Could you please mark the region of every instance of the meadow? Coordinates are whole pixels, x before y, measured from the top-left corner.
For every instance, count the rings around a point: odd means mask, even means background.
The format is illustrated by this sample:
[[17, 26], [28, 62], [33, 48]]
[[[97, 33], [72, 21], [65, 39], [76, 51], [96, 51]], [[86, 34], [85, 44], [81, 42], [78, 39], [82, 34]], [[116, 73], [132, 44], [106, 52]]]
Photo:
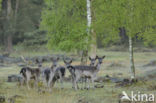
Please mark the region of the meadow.
[[[1, 67], [0, 68], [0, 96], [5, 96], [7, 100], [6, 99], [6, 103], [7, 103], [9, 98], [16, 96], [15, 101], [15, 103], [119, 103], [119, 95], [124, 91], [130, 95], [131, 91], [133, 91], [137, 93], [139, 91], [142, 93], [152, 93], [156, 95], [156, 76], [151, 78], [150, 78], [146, 81], [139, 80], [138, 82], [134, 84], [129, 86], [118, 87], [114, 86], [117, 84], [107, 81], [109, 82], [103, 82], [104, 87], [102, 88], [98, 88], [86, 90], [78, 90], [76, 91], [71, 88], [72, 86], [71, 82], [64, 82], [64, 89], [61, 89], [59, 83], [56, 83], [51, 93], [47, 92], [41, 92], [33, 88], [29, 90], [25, 87], [20, 87], [17, 83], [13, 83], [7, 82], [7, 79], [8, 75], [15, 74], [19, 74], [19, 72], [21, 68], [15, 64], [4, 64], [7, 66]], [[98, 50], [98, 55], [103, 56], [101, 55], [106, 55], [106, 57], [103, 61], [103, 63], [100, 71], [97, 76], [104, 76], [108, 75], [112, 77], [121, 78], [130, 78], [129, 57], [129, 53], [124, 51], [122, 52]], [[135, 52], [134, 55], [136, 70], [136, 74], [137, 78], [145, 78], [149, 76], [147, 75], [153, 74], [151, 75], [156, 75], [156, 66], [149, 66], [145, 67], [144, 65], [148, 64], [151, 60], [155, 60], [156, 54], [155, 52]], [[36, 53], [30, 52], [26, 52], [22, 54], [25, 56], [31, 56], [38, 55], [44, 55], [48, 53], [44, 52], [40, 52]], [[13, 57], [19, 56], [18, 53], [15, 53], [10, 56], [15, 56]], [[52, 64], [50, 63], [44, 63], [44, 66], [49, 66]], [[73, 64], [78, 64], [81, 62], [77, 61], [74, 61]], [[69, 73], [67, 69], [66, 77], [70, 76], [69, 75]], [[63, 61], [60, 61], [60, 65], [64, 65]], [[145, 102], [133, 102], [136, 103], [147, 103]], [[156, 102], [147, 102], [150, 103], [156, 103]], [[130, 103], [132, 102], [127, 102]]]

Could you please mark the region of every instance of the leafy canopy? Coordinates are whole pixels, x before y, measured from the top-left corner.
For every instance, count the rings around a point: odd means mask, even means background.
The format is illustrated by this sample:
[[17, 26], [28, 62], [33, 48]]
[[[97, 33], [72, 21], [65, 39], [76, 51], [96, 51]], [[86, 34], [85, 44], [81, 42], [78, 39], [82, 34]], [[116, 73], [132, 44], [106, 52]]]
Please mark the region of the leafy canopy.
[[151, 40], [149, 39], [155, 36], [153, 35], [155, 34], [151, 35], [151, 29], [148, 28], [150, 28], [154, 25], [156, 25], [154, 13], [155, 4], [155, 0], [94, 0], [93, 3], [94, 11], [96, 15], [96, 18], [94, 22], [94, 28], [96, 28], [97, 33], [106, 35], [104, 39], [106, 40], [104, 41], [117, 40], [118, 38], [119, 27], [124, 27], [126, 30], [126, 34], [129, 36], [133, 37], [139, 34], [142, 34], [146, 31], [144, 34], [144, 37], [151, 37], [147, 40]]
[[43, 10], [42, 15], [41, 29], [47, 31], [48, 37], [48, 47], [51, 49], [67, 51], [82, 50], [84, 50], [89, 47], [89, 43], [90, 37], [87, 33], [87, 29], [86, 10], [86, 1], [84, 0], [45, 0], [46, 6]]

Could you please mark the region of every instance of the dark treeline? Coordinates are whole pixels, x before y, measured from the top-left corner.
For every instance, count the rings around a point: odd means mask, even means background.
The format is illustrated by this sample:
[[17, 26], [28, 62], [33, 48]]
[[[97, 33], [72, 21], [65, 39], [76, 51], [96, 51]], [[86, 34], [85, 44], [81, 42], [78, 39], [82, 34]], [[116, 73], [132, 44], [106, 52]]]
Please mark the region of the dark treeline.
[[15, 45], [19, 44], [17, 43], [22, 43], [26, 46], [38, 44], [42, 44], [46, 43], [45, 37], [46, 37], [44, 32], [39, 30], [41, 13], [43, 6], [43, 0], [10, 0], [10, 4], [9, 5], [9, 0], [3, 0], [2, 3], [2, 7], [0, 15], [0, 42], [1, 46], [3, 46], [5, 50], [12, 50], [12, 46]]

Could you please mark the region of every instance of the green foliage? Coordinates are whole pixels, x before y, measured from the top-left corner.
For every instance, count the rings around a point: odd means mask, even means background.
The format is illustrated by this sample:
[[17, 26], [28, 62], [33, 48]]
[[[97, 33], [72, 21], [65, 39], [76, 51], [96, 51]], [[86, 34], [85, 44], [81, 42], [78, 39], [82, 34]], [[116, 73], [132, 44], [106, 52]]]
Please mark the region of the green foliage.
[[[126, 34], [129, 36], [134, 37], [139, 33], [143, 31], [151, 32], [151, 30], [146, 28], [147, 26], [150, 27], [151, 27], [156, 24], [155, 23], [153, 19], [154, 13], [153, 15], [154, 10], [154, 6], [152, 5], [156, 2], [153, 0], [113, 0], [95, 0], [97, 1], [93, 1], [94, 11], [95, 9], [96, 18], [94, 22], [94, 27], [99, 34], [101, 34], [103, 33], [106, 40], [105, 40], [106, 42], [112, 40], [117, 40], [118, 36], [118, 34], [117, 34], [120, 27], [125, 27], [126, 31]], [[112, 38], [112, 39], [109, 38], [113, 37]]]
[[45, 0], [46, 6], [43, 11], [42, 16], [41, 28], [42, 30], [46, 30], [48, 35], [48, 47], [51, 49], [68, 51], [81, 50], [83, 50], [89, 47], [89, 43], [90, 39], [89, 35], [87, 33], [86, 8], [86, 1], [82, 0], [56, 0]]
[[[16, 0], [13, 0], [12, 3], [13, 14], [9, 23], [6, 19], [6, 7], [7, 9], [6, 3], [3, 3], [3, 7], [0, 14], [0, 44], [4, 45], [8, 34], [12, 34], [13, 40], [13, 45], [24, 42], [24, 44], [28, 46], [34, 44], [41, 44], [45, 43], [48, 38], [48, 47], [53, 49], [60, 50], [70, 51], [77, 50], [84, 50], [85, 48], [89, 48], [89, 44], [91, 43], [90, 39], [90, 35], [87, 34], [86, 0], [19, 0], [19, 7], [17, 13], [17, 20], [15, 17]], [[107, 46], [121, 42], [119, 35], [119, 28], [125, 28], [128, 36], [132, 36], [134, 38], [138, 39], [138, 36], [141, 42], [143, 42], [147, 46], [156, 46], [156, 39], [155, 35], [156, 31], [156, 12], [154, 12], [156, 9], [156, 0], [91, 0], [92, 18], [93, 22], [92, 23], [92, 29], [96, 32], [98, 45]], [[48, 35], [46, 37], [45, 33], [41, 33], [39, 29], [39, 25], [42, 30], [45, 30]], [[41, 14], [42, 10], [42, 21], [40, 26]], [[3, 2], [0, 0], [0, 4]]]
[[3, 0], [0, 0], [0, 10], [1, 12], [2, 1]]
[[152, 46], [156, 45], [156, 21], [155, 23], [156, 19], [156, 11], [155, 13], [156, 7], [156, 1], [152, 0], [151, 0], [150, 4], [151, 4], [150, 8], [148, 8], [149, 11], [148, 16], [149, 21], [148, 19], [149, 23], [148, 26], [144, 27], [146, 28], [143, 33], [140, 34], [141, 38], [143, 38], [144, 42], [145, 45], [148, 46]]
[[145, 46], [152, 46], [156, 45], [156, 29], [155, 28], [151, 28], [150, 33], [149, 31], [145, 31], [145, 32], [141, 34], [143, 35], [141, 35], [144, 41]]

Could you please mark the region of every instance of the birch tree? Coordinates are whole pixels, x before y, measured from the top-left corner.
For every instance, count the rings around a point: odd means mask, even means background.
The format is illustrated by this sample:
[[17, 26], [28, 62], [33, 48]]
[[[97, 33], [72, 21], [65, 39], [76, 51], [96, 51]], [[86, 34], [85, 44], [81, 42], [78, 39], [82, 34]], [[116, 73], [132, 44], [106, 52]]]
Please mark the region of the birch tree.
[[88, 35], [91, 35], [91, 42], [92, 40], [91, 45], [91, 56], [94, 57], [96, 56], [96, 33], [94, 32], [94, 28], [91, 28], [92, 22], [92, 15], [93, 17], [92, 13], [91, 2], [91, 0], [86, 0], [87, 4], [87, 21], [88, 31]]
[[95, 22], [96, 25], [94, 25], [97, 29], [99, 34], [103, 31], [109, 32], [110, 36], [107, 37], [117, 37], [117, 33], [119, 32], [119, 28], [122, 27], [124, 27], [129, 38], [129, 49], [130, 63], [131, 77], [132, 79], [135, 78], [135, 70], [133, 52], [133, 39], [138, 33], [142, 33], [142, 31], [145, 31], [150, 32], [150, 29], [148, 28], [151, 28], [154, 22], [150, 22], [154, 20], [150, 18], [155, 15], [153, 15], [154, 10], [151, 10], [151, 8], [154, 8], [154, 4], [153, 6], [154, 1], [152, 0], [110, 0], [100, 0], [98, 1], [94, 1], [93, 6], [94, 4], [94, 8], [96, 8], [96, 18], [97, 18]]

